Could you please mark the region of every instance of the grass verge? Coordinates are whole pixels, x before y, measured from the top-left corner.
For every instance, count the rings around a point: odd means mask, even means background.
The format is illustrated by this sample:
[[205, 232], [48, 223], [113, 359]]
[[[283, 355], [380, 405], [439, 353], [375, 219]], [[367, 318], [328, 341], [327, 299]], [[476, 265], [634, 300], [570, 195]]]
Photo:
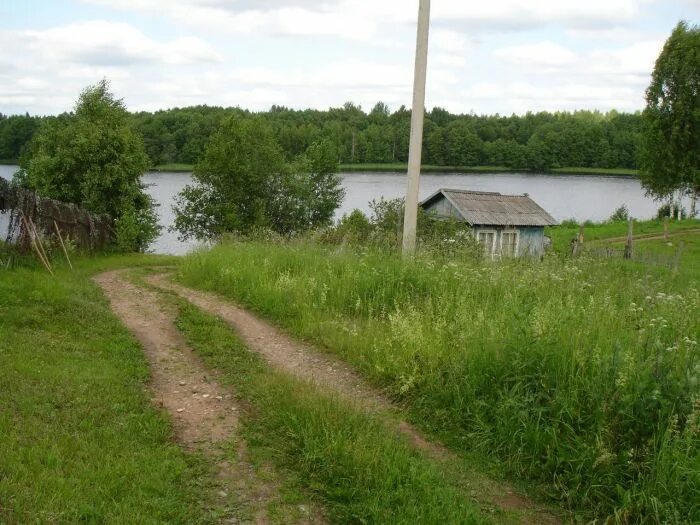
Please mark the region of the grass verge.
[[[531, 171], [523, 168], [511, 168], [503, 166], [447, 166], [423, 165], [420, 170], [424, 173], [520, 173]], [[550, 173], [557, 174], [580, 175], [621, 176], [634, 177], [638, 176], [638, 171], [626, 169], [588, 168], [567, 167], [565, 168], [558, 168], [550, 170]], [[407, 164], [401, 163], [389, 163], [385, 164], [341, 164], [340, 169], [341, 172], [405, 172], [407, 168]]]
[[[516, 171], [523, 171], [521, 170], [515, 170], [506, 167], [492, 166], [473, 166], [469, 167], [459, 166], [448, 166], [422, 165], [420, 170], [424, 173], [496, 173]], [[405, 172], [407, 169], [407, 164], [403, 163], [392, 163], [376, 164], [341, 164], [339, 169], [341, 173], [364, 172]]]
[[193, 172], [194, 164], [176, 163], [170, 163], [168, 164], [162, 164], [154, 167], [149, 171], [158, 172], [171, 172], [180, 173]]
[[561, 168], [555, 168], [550, 171], [553, 173], [575, 175], [591, 175], [612, 176], [635, 177], [639, 177], [639, 171], [634, 169], [614, 168], [593, 168], [571, 167], [565, 167]]
[[[420, 170], [424, 173], [493, 173], [526, 172], [529, 170], [512, 168], [501, 166], [449, 166], [423, 165]], [[638, 171], [627, 169], [587, 168], [567, 167], [552, 169], [551, 173], [559, 174], [582, 175], [619, 176], [638, 177]], [[384, 172], [388, 173], [397, 172], [405, 172], [408, 164], [402, 163], [367, 163], [365, 164], [341, 164], [339, 168], [341, 173], [365, 172]], [[194, 164], [171, 163], [154, 166], [151, 171], [162, 172], [192, 172]]]
[[126, 258], [96, 259], [80, 262], [81, 269], [75, 273], [59, 270], [55, 279], [40, 271], [22, 268], [0, 272], [0, 457], [0, 522], [8, 524], [41, 523], [210, 523], [210, 514], [204, 509], [202, 479], [208, 468], [197, 456], [187, 456], [173, 441], [168, 418], [151, 406], [147, 385], [149, 374], [140, 346], [114, 317], [98, 288], [88, 279], [92, 271], [129, 264], [163, 262], [140, 256]]

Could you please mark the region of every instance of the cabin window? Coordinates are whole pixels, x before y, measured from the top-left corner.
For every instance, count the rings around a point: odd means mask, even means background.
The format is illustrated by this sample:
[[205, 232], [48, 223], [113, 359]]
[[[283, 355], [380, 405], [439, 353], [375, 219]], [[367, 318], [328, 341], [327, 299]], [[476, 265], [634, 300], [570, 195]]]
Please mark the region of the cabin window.
[[493, 255], [495, 251], [496, 243], [496, 230], [482, 230], [478, 232], [477, 240], [484, 248], [487, 255]]
[[518, 255], [519, 241], [519, 231], [503, 231], [501, 235], [501, 255], [504, 257], [514, 257]]

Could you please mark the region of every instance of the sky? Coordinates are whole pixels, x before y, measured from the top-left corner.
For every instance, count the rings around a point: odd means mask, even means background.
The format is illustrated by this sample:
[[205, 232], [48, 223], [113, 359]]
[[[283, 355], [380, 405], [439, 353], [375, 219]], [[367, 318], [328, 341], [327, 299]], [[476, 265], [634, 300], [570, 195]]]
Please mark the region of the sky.
[[[202, 104], [268, 110], [272, 105], [324, 109], [352, 101], [368, 111], [380, 100], [393, 110], [411, 103], [418, 0], [0, 0], [0, 113], [55, 114], [71, 110], [81, 90], [105, 77], [130, 110], [154, 110]], [[456, 113], [499, 114], [586, 109], [630, 111], [642, 110], [651, 71], [666, 38], [678, 21], [700, 22], [700, 0], [432, 0], [432, 11], [426, 107], [442, 107]]]

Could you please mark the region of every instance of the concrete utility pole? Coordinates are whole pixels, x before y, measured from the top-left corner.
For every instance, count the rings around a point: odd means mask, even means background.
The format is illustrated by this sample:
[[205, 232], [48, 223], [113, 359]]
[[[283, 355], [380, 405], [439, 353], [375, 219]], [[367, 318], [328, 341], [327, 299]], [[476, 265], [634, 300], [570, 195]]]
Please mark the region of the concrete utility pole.
[[403, 255], [414, 255], [416, 246], [416, 234], [419, 182], [421, 166], [422, 146], [425, 103], [425, 89], [426, 85], [430, 11], [430, 0], [420, 0], [419, 8], [416, 51], [411, 129], [409, 149], [408, 177], [405, 211], [403, 237]]

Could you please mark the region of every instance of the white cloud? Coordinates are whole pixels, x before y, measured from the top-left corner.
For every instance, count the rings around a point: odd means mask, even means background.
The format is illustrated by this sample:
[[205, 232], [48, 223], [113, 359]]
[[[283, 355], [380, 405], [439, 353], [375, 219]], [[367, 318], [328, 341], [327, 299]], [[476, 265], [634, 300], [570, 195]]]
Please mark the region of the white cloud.
[[480, 83], [462, 92], [463, 99], [477, 106], [483, 104], [501, 100], [508, 100], [510, 110], [520, 114], [529, 111], [550, 111], [588, 109], [596, 109], [607, 110], [611, 109], [626, 110], [639, 109], [641, 101], [641, 95], [639, 91], [626, 86], [602, 85], [594, 82], [588, 83], [563, 83], [558, 85], [540, 84], [525, 82], [507, 82], [505, 83]]
[[[135, 109], [153, 109], [194, 104], [238, 105], [258, 111], [276, 103], [298, 108], [338, 106], [349, 100], [370, 108], [380, 99], [394, 108], [411, 102], [417, 0], [94, 0], [81, 0], [92, 5], [87, 12], [100, 12], [101, 20], [85, 20], [82, 15], [66, 16], [72, 23], [40, 30], [33, 16], [27, 16], [26, 25], [0, 30], [0, 112], [56, 113], [70, 108], [81, 89], [107, 76], [117, 94]], [[676, 23], [675, 14], [656, 8], [652, 0], [529, 0], [492, 0], [478, 3], [465, 0], [439, 0], [433, 1], [427, 105], [438, 105], [454, 111], [499, 112], [588, 108], [636, 110], [642, 107], [644, 90], [667, 29]], [[124, 10], [118, 13], [120, 22], [112, 21], [110, 7]], [[676, 0], [668, 0], [678, 10], [689, 11]]]
[[528, 68], [533, 67], [560, 67], [572, 65], [576, 60], [576, 55], [568, 49], [561, 45], [551, 42], [538, 42], [540, 43], [526, 44], [506, 47], [498, 49], [494, 52], [494, 56], [499, 59], [510, 64], [521, 65]]
[[663, 44], [663, 40], [649, 40], [615, 48], [588, 49], [576, 52], [552, 41], [497, 48], [492, 55], [502, 64], [495, 75], [503, 80], [499, 83], [491, 82], [481, 82], [463, 91], [464, 98], [476, 106], [487, 105], [492, 101], [507, 100], [510, 107], [517, 112], [532, 110], [615, 109], [633, 111], [643, 107], [643, 96], [656, 58]]
[[0, 92], [3, 96], [0, 102], [0, 112], [7, 106], [37, 113], [52, 113], [69, 110], [83, 87], [105, 77], [109, 78], [117, 90], [131, 86], [138, 90], [138, 78], [148, 76], [165, 67], [177, 68], [186, 65], [213, 64], [223, 59], [209, 44], [198, 38], [186, 37], [160, 42], [146, 36], [132, 25], [105, 21], [84, 21], [42, 30], [0, 30]]
[[467, 37], [458, 32], [439, 28], [432, 32], [430, 39], [431, 62], [443, 67], [450, 68], [460, 68], [466, 65], [467, 61], [467, 56], [473, 47]]
[[544, 42], [505, 47], [494, 51], [492, 55], [509, 67], [515, 66], [520, 69], [520, 73], [543, 78], [554, 75], [562, 79], [568, 79], [585, 77], [602, 79], [607, 82], [620, 83], [631, 78], [638, 82], [647, 79], [654, 66], [655, 61], [663, 45], [663, 40], [648, 40], [617, 48], [595, 49], [575, 53], [562, 45], [551, 42]]
[[[121, 9], [164, 13], [181, 23], [209, 29], [246, 33], [261, 31], [269, 34], [291, 36], [334, 36], [351, 39], [368, 39], [378, 34], [382, 26], [414, 22], [417, 15], [417, 1], [393, 0], [330, 0], [315, 2], [309, 0], [223, 1], [199, 0], [83, 0], [87, 2]], [[526, 30], [557, 24], [572, 28], [601, 28], [627, 25], [638, 16], [640, 9], [650, 0], [528, 0], [491, 0], [484, 3], [460, 0], [441, 0], [432, 4], [432, 20], [437, 25], [446, 25], [457, 30]]]
[[103, 21], [85, 21], [41, 31], [32, 30], [16, 33], [17, 37], [28, 49], [41, 56], [46, 60], [75, 63], [97, 66], [123, 66], [151, 62], [158, 62], [170, 64], [183, 64], [195, 62], [216, 62], [222, 59], [210, 45], [200, 39], [189, 37], [175, 39], [164, 43], [158, 42], [145, 36], [140, 30], [128, 24]]

